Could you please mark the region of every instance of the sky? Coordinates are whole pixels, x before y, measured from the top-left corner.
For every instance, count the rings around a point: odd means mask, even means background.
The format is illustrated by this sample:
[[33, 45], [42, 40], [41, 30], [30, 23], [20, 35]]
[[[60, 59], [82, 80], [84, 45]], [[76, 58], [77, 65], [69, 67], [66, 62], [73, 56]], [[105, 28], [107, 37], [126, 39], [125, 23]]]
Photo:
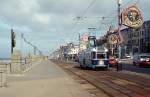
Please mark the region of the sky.
[[[10, 43], [11, 45], [10, 38], [10, 32], [12, 28], [17, 35], [16, 49], [20, 50], [24, 56], [28, 55], [29, 53], [33, 54], [33, 48], [24, 42], [21, 38], [21, 34], [23, 33], [25, 38], [33, 44], [46, 55], [48, 55], [60, 47], [60, 45], [65, 45], [70, 42], [78, 43], [78, 37], [79, 33], [81, 34], [85, 33], [89, 33], [88, 27], [89, 28], [96, 28], [95, 33], [97, 37], [103, 36], [106, 32], [108, 29], [110, 25], [116, 25], [117, 21], [117, 0], [0, 0], [0, 7], [1, 5], [0, 12], [0, 58], [5, 58], [10, 57]], [[149, 8], [150, 0], [122, 0], [122, 9], [126, 7], [135, 3], [139, 6], [141, 10], [144, 17], [144, 20], [150, 20], [150, 15]], [[76, 18], [78, 17], [83, 17], [81, 18]], [[106, 18], [101, 18], [104, 17]]]

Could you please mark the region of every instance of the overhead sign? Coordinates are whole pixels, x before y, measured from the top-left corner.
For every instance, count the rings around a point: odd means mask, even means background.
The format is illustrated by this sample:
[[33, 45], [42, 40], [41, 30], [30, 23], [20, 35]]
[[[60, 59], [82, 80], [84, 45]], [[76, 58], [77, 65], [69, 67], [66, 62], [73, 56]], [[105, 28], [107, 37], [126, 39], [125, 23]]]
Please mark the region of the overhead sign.
[[112, 44], [117, 44], [119, 42], [119, 38], [118, 35], [114, 34], [111, 34], [109, 37], [109, 43]]
[[143, 22], [143, 18], [140, 11], [138, 7], [134, 5], [133, 5], [129, 7], [122, 12], [122, 23], [126, 26], [134, 28], [138, 28], [142, 26]]

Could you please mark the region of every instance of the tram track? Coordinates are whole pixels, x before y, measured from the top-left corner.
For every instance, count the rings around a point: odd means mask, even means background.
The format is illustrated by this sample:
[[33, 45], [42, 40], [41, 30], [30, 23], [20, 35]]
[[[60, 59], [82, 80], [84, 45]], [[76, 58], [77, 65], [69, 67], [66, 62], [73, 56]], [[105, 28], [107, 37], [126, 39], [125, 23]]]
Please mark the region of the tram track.
[[[130, 82], [126, 80], [122, 79], [112, 76], [108, 78], [106, 77], [96, 77], [95, 80], [100, 81], [100, 78], [102, 82], [103, 80], [103, 84], [104, 83], [110, 87], [111, 87], [116, 90], [117, 90], [122, 93], [128, 95], [132, 97], [134, 93], [135, 95], [138, 94], [136, 95], [141, 95], [150, 94], [149, 91], [150, 90], [147, 90], [142, 87], [142, 88], [137, 85], [136, 83]], [[92, 74], [89, 74], [93, 76], [94, 76], [94, 77], [98, 75], [98, 73], [92, 72]], [[104, 76], [104, 71], [103, 73], [101, 72], [102, 76], [103, 74]], [[107, 75], [105, 75], [105, 76], [109, 76]]]
[[[132, 76], [132, 77], [127, 75], [121, 74], [115, 75], [117, 74], [110, 72], [112, 73], [104, 73], [107, 75], [115, 77], [115, 78], [122, 79], [122, 81], [124, 81], [128, 83], [128, 85], [135, 86], [145, 90], [150, 91], [150, 88], [149, 83], [144, 81], [142, 76], [142, 78], [134, 78], [134, 76]], [[144, 79], [148, 81], [150, 80], [148, 79]]]
[[[102, 88], [103, 89], [105, 87], [106, 88], [109, 88], [109, 91], [108, 92], [113, 94], [110, 95], [113, 95], [115, 97], [133, 97], [134, 92], [130, 90], [127, 90], [127, 89], [120, 86], [115, 83], [114, 83], [110, 81], [110, 77], [107, 78], [107, 76], [103, 77], [98, 77], [98, 75], [92, 76], [94, 75], [89, 72], [84, 71], [86, 72], [84, 73], [83, 71], [81, 76], [87, 77], [85, 79], [89, 80], [93, 79], [94, 80], [89, 82], [94, 83], [98, 83], [95, 85], [101, 87]], [[103, 85], [104, 87], [102, 87], [101, 86]], [[106, 90], [108, 89], [104, 89]], [[116, 94], [118, 95], [115, 95]]]
[[[150, 95], [150, 93], [149, 80], [150, 79], [138, 76], [131, 75], [120, 73], [113, 71], [100, 71], [86, 70], [82, 70], [76, 67], [74, 66], [76, 65], [70, 65], [70, 62], [69, 64], [64, 62], [65, 63], [61, 63], [57, 62], [57, 64], [61, 64], [61, 66], [65, 71], [70, 72], [75, 75], [81, 78], [82, 79], [86, 80], [87, 82], [91, 84], [97, 88], [109, 97], [135, 97], [140, 95], [142, 96], [146, 95]], [[100, 97], [104, 97], [102, 96], [97, 96]], [[145, 96], [148, 97], [150, 96]]]
[[[138, 95], [146, 95], [144, 94], [150, 95], [150, 93], [149, 89], [142, 87], [143, 86], [136, 83], [122, 79], [112, 76], [114, 75], [109, 75], [103, 72], [99, 72], [101, 73], [97, 72], [94, 71], [90, 72], [89, 71], [85, 73], [83, 71], [82, 74], [84, 73], [86, 75], [89, 75], [89, 78], [93, 78], [94, 80], [100, 82], [98, 83], [103, 83], [109, 87], [110, 87], [115, 90], [120, 92], [121, 93], [130, 96], [128, 97], [132, 97]], [[104, 75], [105, 77], [98, 76], [99, 75]], [[110, 76], [108, 77], [105, 76]], [[111, 74], [110, 72], [109, 74]]]
[[[101, 90], [99, 91], [101, 91], [108, 97], [116, 97], [114, 96], [108, 92], [106, 91], [102, 88], [98, 87], [96, 83], [93, 83], [93, 81], [91, 79], [89, 80], [86, 78], [82, 76], [78, 73], [78, 74], [75, 72], [74, 72], [71, 70], [67, 68], [63, 67], [63, 69], [65, 69], [68, 73], [68, 71], [73, 74], [86, 81], [90, 84], [94, 86], [99, 89]], [[100, 97], [99, 95], [98, 97]]]
[[[77, 72], [74, 72], [70, 69], [70, 67], [68, 67], [68, 65], [66, 65], [66, 63], [63, 62], [63, 63], [60, 64], [58, 61], [56, 62], [56, 61], [53, 61], [54, 63], [58, 64], [58, 66], [60, 66], [62, 69], [64, 69], [68, 74], [73, 75], [79, 78], [78, 79], [82, 80], [81, 79], [84, 80], [86, 83], [90, 84], [95, 87], [96, 89], [98, 89], [98, 92], [94, 93], [96, 95], [96, 97], [116, 97], [110, 94], [109, 92], [105, 91], [105, 90], [101, 89], [96, 84], [92, 83], [91, 82], [82, 76], [79, 75], [79, 73], [78, 74], [76, 74]], [[67, 63], [68, 64], [68, 63]], [[82, 84], [82, 83], [81, 84]]]
[[[134, 75], [130, 76], [127, 76], [129, 75], [124, 73], [124, 74], [121, 73], [117, 75], [116, 74], [115, 76], [116, 72], [110, 72], [112, 73], [108, 73], [106, 74], [112, 76], [112, 75], [121, 79], [124, 79], [128, 81], [131, 81], [140, 85], [141, 87], [142, 85], [145, 89], [145, 87], [150, 87], [150, 83], [149, 78], [142, 77]], [[142, 78], [142, 79], [141, 80], [141, 78]]]

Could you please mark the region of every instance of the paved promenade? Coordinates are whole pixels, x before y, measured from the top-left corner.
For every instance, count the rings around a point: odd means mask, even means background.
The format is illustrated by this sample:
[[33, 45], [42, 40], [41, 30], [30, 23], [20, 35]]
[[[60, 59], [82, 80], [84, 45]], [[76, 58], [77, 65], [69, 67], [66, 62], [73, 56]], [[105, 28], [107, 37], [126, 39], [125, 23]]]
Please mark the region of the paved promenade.
[[9, 75], [7, 81], [8, 79], [8, 86], [6, 87], [0, 88], [0, 97], [92, 97], [92, 95], [91, 95], [81, 87], [80, 88], [80, 84], [77, 83], [68, 75], [60, 68], [56, 65], [49, 61], [44, 61], [37, 63], [30, 71], [22, 75]]

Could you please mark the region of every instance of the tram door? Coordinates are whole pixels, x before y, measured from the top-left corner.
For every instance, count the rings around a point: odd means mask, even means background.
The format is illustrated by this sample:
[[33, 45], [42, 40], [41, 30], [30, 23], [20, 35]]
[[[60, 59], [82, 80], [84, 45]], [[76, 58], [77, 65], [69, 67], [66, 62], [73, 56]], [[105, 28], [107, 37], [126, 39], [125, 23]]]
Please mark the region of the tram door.
[[91, 61], [93, 59], [97, 59], [96, 54], [96, 52], [91, 52]]

